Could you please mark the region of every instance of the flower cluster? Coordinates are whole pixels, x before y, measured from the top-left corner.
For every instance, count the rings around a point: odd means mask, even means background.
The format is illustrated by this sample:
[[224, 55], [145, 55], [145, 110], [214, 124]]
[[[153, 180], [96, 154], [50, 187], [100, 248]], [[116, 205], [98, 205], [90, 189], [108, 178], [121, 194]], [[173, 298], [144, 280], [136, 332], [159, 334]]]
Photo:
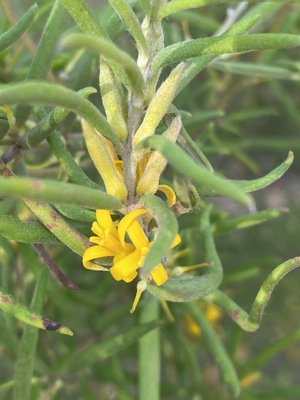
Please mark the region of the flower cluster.
[[[150, 242], [144, 232], [138, 218], [140, 216], [148, 212], [144, 209], [138, 209], [127, 214], [120, 220], [117, 228], [108, 210], [96, 210], [96, 216], [97, 220], [92, 224], [92, 231], [97, 236], [92, 236], [90, 240], [94, 245], [86, 250], [83, 257], [83, 264], [85, 268], [93, 270], [107, 270], [106, 268], [98, 264], [94, 260], [107, 257], [113, 257], [112, 265], [110, 272], [115, 280], [119, 281], [122, 280], [128, 283], [134, 280], [138, 274], [138, 269], [142, 267], [145, 258], [153, 242]], [[150, 273], [151, 277], [157, 286], [163, 285], [168, 280], [168, 275], [161, 262]], [[172, 248], [179, 244], [181, 240], [179, 235], [176, 235], [171, 247]], [[132, 243], [126, 241], [126, 234]]]

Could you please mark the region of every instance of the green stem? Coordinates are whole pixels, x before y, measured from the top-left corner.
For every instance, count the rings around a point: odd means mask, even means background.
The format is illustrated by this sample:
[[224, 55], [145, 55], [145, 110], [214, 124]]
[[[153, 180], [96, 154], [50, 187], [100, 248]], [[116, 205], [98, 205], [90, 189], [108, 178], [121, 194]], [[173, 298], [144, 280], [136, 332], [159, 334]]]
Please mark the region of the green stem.
[[[31, 383], [33, 374], [36, 350], [37, 343], [38, 339], [39, 331], [36, 327], [26, 326], [20, 343], [14, 378], [14, 400], [31, 400]], [[32, 310], [36, 311], [37, 313], [41, 313], [43, 306], [44, 297], [48, 278], [48, 271], [41, 265], [42, 270], [38, 279], [37, 282], [31, 305]], [[40, 263], [38, 259], [35, 262]]]
[[[139, 341], [139, 400], [160, 400], [160, 332], [159, 328], [156, 328], [142, 337]], [[159, 303], [157, 299], [149, 296], [146, 303], [141, 307], [140, 322], [142, 324], [151, 321], [159, 319]]]

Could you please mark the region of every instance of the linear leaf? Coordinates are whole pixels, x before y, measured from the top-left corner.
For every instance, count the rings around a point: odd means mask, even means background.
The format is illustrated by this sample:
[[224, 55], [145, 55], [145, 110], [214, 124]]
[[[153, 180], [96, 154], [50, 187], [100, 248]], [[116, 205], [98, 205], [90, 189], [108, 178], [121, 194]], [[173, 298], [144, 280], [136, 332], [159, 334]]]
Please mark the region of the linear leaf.
[[138, 50], [146, 55], [148, 51], [148, 45], [142, 30], [138, 19], [136, 15], [131, 7], [126, 0], [108, 0], [112, 6], [116, 11], [121, 18], [123, 19], [136, 42]]
[[60, 243], [58, 239], [48, 230], [41, 224], [38, 222], [26, 221], [22, 221], [15, 218], [11, 216], [5, 215], [0, 215], [0, 235], [8, 239], [13, 240], [20, 242], [27, 243]]
[[14, 178], [12, 179], [0, 177], [0, 196], [11, 196], [24, 197], [36, 200], [40, 200], [52, 203], [59, 203], [75, 205], [95, 209], [118, 209], [122, 207], [122, 204], [114, 197], [102, 191], [85, 187], [78, 185], [62, 182], [24, 178]]
[[268, 186], [276, 181], [284, 175], [284, 174], [289, 168], [293, 162], [294, 158], [293, 152], [290, 151], [285, 161], [269, 173], [262, 177], [258, 179], [248, 181], [244, 180], [237, 180], [233, 181], [238, 187], [246, 192], [251, 192], [262, 189]]
[[[184, 87], [216, 57], [215, 55], [211, 55], [205, 56], [198, 57], [191, 59], [186, 62], [186, 67], [184, 71], [176, 93], [177, 95]], [[246, 32], [259, 20], [260, 16], [259, 11], [257, 14], [246, 16], [240, 20], [236, 23], [224, 33], [221, 37], [229, 34], [234, 35], [242, 34]]]
[[79, 94], [62, 86], [41, 81], [33, 81], [10, 85], [9, 87], [0, 89], [0, 104], [13, 104], [17, 103], [30, 104], [34, 103], [41, 104], [47, 104], [64, 107], [71, 110], [86, 120], [105, 137], [114, 143], [119, 150], [122, 146], [116, 134], [100, 111], [90, 102]]
[[230, 231], [238, 229], [244, 229], [262, 223], [271, 219], [279, 217], [283, 214], [289, 211], [285, 208], [273, 208], [275, 209], [270, 209], [244, 215], [219, 221], [215, 223], [213, 229], [216, 234], [224, 233]]
[[[209, 6], [214, 4], [233, 3], [237, 3], [240, 1], [236, 0], [171, 0], [159, 10], [158, 17], [160, 19], [162, 19], [169, 15], [170, 15], [179, 11], [206, 6], [208, 5]], [[265, 1], [263, 0], [250, 0], [247, 2], [252, 3], [252, 2]], [[272, 0], [275, 1], [284, 3], [284, 0]]]
[[201, 276], [190, 276], [186, 274], [179, 278], [169, 278], [166, 283], [159, 287], [150, 282], [147, 286], [147, 290], [152, 294], [162, 300], [178, 302], [189, 302], [199, 299], [216, 290], [222, 281], [223, 274], [222, 267], [215, 245], [210, 222], [210, 217], [211, 207], [209, 204], [202, 212], [200, 223], [200, 229], [203, 236], [205, 259], [211, 264]]
[[115, 44], [108, 40], [103, 38], [93, 36], [89, 34], [84, 34], [77, 33], [67, 36], [63, 41], [63, 46], [70, 47], [82, 47], [86, 48], [90, 50], [96, 54], [101, 55], [107, 59], [112, 60], [119, 68], [124, 70], [132, 86], [137, 92], [141, 92], [144, 86], [144, 82], [143, 77], [134, 59], [126, 53], [119, 49]]
[[187, 309], [191, 314], [194, 319], [201, 329], [205, 340], [219, 367], [223, 376], [224, 380], [229, 387], [234, 396], [237, 397], [240, 392], [240, 386], [238, 376], [232, 360], [230, 358], [220, 338], [214, 330], [210, 323], [205, 316], [196, 303], [189, 303], [185, 305]]
[[14, 26], [0, 36], [0, 52], [11, 45], [14, 42], [29, 28], [33, 21], [35, 17], [38, 8], [37, 4], [34, 4], [22, 17]]
[[81, 369], [83, 365], [91, 365], [98, 362], [98, 363], [115, 354], [137, 341], [144, 335], [154, 329], [160, 324], [155, 320], [137, 326], [122, 334], [115, 337], [95, 344], [89, 345], [74, 352], [59, 365], [57, 365], [55, 369], [59, 371], [62, 370], [72, 370]]
[[[31, 389], [33, 373], [34, 368], [36, 351], [39, 333], [39, 330], [32, 326], [26, 326], [23, 333], [18, 349], [18, 355], [15, 369], [14, 380], [15, 381], [14, 388], [14, 400], [30, 400], [31, 396]], [[43, 312], [42, 311], [49, 273], [46, 269], [42, 268], [37, 280], [31, 304], [31, 309], [39, 313]], [[42, 267], [41, 259], [40, 261], [36, 255], [34, 262]]]
[[215, 55], [253, 51], [255, 50], [278, 49], [284, 49], [299, 46], [300, 44], [300, 36], [291, 34], [253, 34], [249, 35], [227, 35], [223, 37], [202, 38], [193, 40], [189, 40], [171, 45], [159, 52], [153, 60], [153, 69], [155, 70], [168, 64], [182, 61], [188, 59], [202, 56]]
[[212, 195], [227, 196], [248, 206], [251, 206], [251, 198], [245, 194], [242, 188], [240, 188], [231, 181], [214, 174], [201, 165], [197, 163], [186, 154], [180, 147], [164, 137], [155, 135], [144, 140], [141, 144], [145, 148], [150, 147], [161, 152], [172, 166], [176, 172], [193, 180], [197, 186], [201, 194], [209, 193]]
[[141, 275], [142, 279], [147, 279], [151, 270], [160, 263], [162, 258], [167, 254], [174, 240], [176, 234], [178, 230], [178, 226], [176, 218], [172, 211], [170, 211], [166, 204], [156, 196], [149, 195], [145, 195], [140, 199], [139, 203], [150, 211], [157, 223], [158, 229], [154, 242], [149, 251], [143, 264], [141, 271]]
[[104, 29], [96, 18], [93, 12], [88, 5], [84, 0], [60, 0], [61, 4], [66, 8], [72, 17], [84, 32], [87, 32], [91, 34], [95, 34], [101, 36], [106, 37], [107, 35]]
[[12, 296], [1, 290], [0, 293], [0, 307], [3, 311], [8, 313], [12, 315], [19, 320], [29, 325], [37, 327], [37, 328], [56, 332], [68, 335], [73, 335], [72, 331], [68, 328], [58, 323], [45, 318], [40, 315], [33, 312], [23, 304], [19, 302], [14, 298]]

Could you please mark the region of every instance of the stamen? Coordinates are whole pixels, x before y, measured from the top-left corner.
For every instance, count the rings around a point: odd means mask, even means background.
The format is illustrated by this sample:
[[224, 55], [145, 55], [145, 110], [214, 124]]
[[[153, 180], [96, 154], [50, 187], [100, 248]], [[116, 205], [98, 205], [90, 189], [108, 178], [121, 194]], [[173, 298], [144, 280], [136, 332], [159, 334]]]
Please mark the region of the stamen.
[[208, 262], [205, 262], [201, 263], [188, 266], [183, 267], [179, 266], [174, 268], [171, 273], [172, 276], [178, 277], [180, 276], [184, 273], [201, 267], [206, 267], [211, 265], [212, 264]]
[[137, 285], [137, 290], [136, 294], [132, 307], [130, 311], [130, 313], [133, 313], [135, 310], [139, 301], [143, 291], [147, 288], [147, 283], [144, 281], [139, 281]]

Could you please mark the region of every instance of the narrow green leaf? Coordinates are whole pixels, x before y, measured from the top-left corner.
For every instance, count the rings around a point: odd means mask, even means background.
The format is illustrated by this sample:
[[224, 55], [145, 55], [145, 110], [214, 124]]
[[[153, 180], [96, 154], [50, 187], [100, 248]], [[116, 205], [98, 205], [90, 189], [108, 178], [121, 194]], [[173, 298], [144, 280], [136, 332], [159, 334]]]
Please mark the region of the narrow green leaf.
[[34, 4], [22, 17], [15, 25], [6, 32], [0, 36], [0, 52], [11, 45], [13, 43], [29, 28], [33, 21], [35, 17], [38, 8], [37, 4]]
[[150, 272], [154, 267], [160, 263], [162, 258], [167, 254], [175, 238], [178, 228], [176, 217], [162, 200], [156, 196], [149, 195], [145, 195], [140, 199], [139, 203], [150, 211], [157, 223], [158, 229], [154, 242], [149, 251], [145, 259], [141, 272], [142, 279], [147, 280]]
[[74, 20], [80, 27], [83, 31], [91, 34], [98, 35], [104, 37], [108, 37], [104, 29], [99, 22], [95, 17], [95, 15], [88, 5], [85, 0], [60, 0], [61, 4], [66, 8]]
[[59, 204], [55, 204], [55, 209], [59, 211], [59, 213], [66, 217], [75, 221], [85, 222], [91, 224], [96, 220], [96, 212], [74, 206], [68, 205]]
[[204, 56], [215, 55], [244, 52], [257, 50], [276, 49], [284, 49], [299, 46], [300, 44], [300, 35], [286, 34], [253, 34], [249, 35], [228, 35], [221, 37], [204, 38], [192, 40], [189, 40], [171, 45], [159, 52], [153, 59], [153, 69], [156, 70], [168, 64], [182, 61], [186, 59]]
[[[57, 42], [62, 32], [68, 28], [70, 21], [67, 12], [61, 4], [60, 0], [56, 0], [53, 6], [49, 17], [43, 30], [41, 38], [38, 45], [38, 48], [33, 58], [27, 74], [27, 79], [44, 79], [51, 68], [52, 62], [57, 46]], [[21, 104], [16, 107], [15, 115], [18, 125], [21, 126], [27, 119], [31, 109]]]
[[241, 189], [246, 192], [251, 192], [262, 189], [268, 186], [276, 181], [284, 175], [284, 174], [289, 168], [293, 162], [294, 157], [293, 152], [290, 151], [285, 161], [269, 173], [262, 177], [261, 178], [249, 181], [243, 180], [238, 180], [232, 181]]
[[230, 73], [244, 75], [254, 77], [259, 77], [264, 78], [268, 80], [275, 79], [298, 81], [300, 80], [300, 73], [282, 67], [264, 64], [260, 64], [248, 63], [244, 61], [242, 62], [227, 61], [217, 60], [210, 65], [215, 69], [222, 71], [225, 71]]
[[12, 315], [19, 320], [29, 325], [45, 330], [53, 331], [64, 334], [69, 335], [73, 335], [72, 331], [68, 328], [58, 323], [45, 318], [40, 315], [33, 312], [31, 310], [8, 294], [3, 291], [0, 291], [0, 307], [3, 311], [8, 313]]
[[151, 5], [150, 0], [139, 0], [141, 5], [142, 5], [143, 8], [146, 13], [147, 16], [150, 16], [151, 12]]
[[53, 132], [52, 134], [48, 136], [47, 140], [53, 152], [57, 159], [61, 164], [64, 170], [69, 178], [70, 182], [80, 185], [96, 189], [99, 189], [99, 185], [92, 181], [84, 172], [77, 163], [65, 144], [61, 137], [57, 132]]
[[231, 318], [244, 330], [248, 332], [256, 331], [259, 328], [262, 316], [273, 291], [283, 277], [296, 268], [300, 267], [300, 257], [296, 257], [286, 261], [279, 265], [270, 273], [261, 286], [252, 305], [251, 310], [249, 314], [232, 300], [231, 298], [224, 293], [218, 290], [206, 296], [206, 300], [214, 303], [226, 311]]
[[26, 178], [14, 178], [12, 179], [0, 177], [0, 196], [11, 196], [24, 197], [35, 200], [40, 200], [52, 203], [59, 203], [75, 205], [95, 209], [118, 209], [122, 207], [122, 205], [119, 200], [108, 194], [102, 191], [69, 183], [46, 180], [42, 180]]
[[[162, 19], [169, 15], [173, 14], [179, 11], [184, 10], [195, 8], [217, 4], [230, 3], [237, 3], [240, 1], [236, 0], [171, 0], [159, 10], [158, 17], [160, 19]], [[265, 1], [263, 0], [250, 0], [247, 2], [252, 3], [252, 2]], [[275, 1], [279, 2], [283, 2], [286, 0], [272, 0]]]
[[[177, 95], [184, 87], [216, 57], [215, 55], [211, 55], [205, 56], [198, 57], [191, 59], [186, 62], [186, 66], [184, 71], [176, 93]], [[243, 17], [242, 19], [237, 22], [222, 35], [221, 37], [228, 35], [235, 35], [242, 34], [246, 32], [259, 20], [260, 16], [259, 12], [252, 15]]]
[[[26, 195], [22, 199], [27, 207], [37, 219], [63, 243], [73, 251], [81, 256], [82, 256], [84, 252], [89, 246], [88, 238], [80, 233], [63, 219], [51, 206], [46, 203], [39, 201], [30, 200]], [[8, 177], [6, 178], [0, 178], [6, 181], [13, 181], [16, 179], [14, 174], [2, 163], [0, 161], [0, 173]], [[23, 178], [25, 182], [27, 178]]]
[[89, 345], [74, 352], [54, 369], [57, 371], [64, 370], [73, 370], [82, 369], [82, 365], [88, 365], [90, 366], [97, 362], [98, 363], [115, 354], [121, 351], [128, 346], [138, 341], [141, 337], [157, 327], [160, 323], [155, 320], [137, 326], [122, 334], [110, 339]]
[[[35, 147], [50, 135], [54, 130], [68, 115], [72, 111], [69, 109], [65, 109], [61, 107], [56, 107], [38, 123], [22, 137], [21, 146], [24, 148], [28, 148]], [[89, 87], [83, 89], [78, 92], [82, 97], [86, 98], [90, 95], [97, 92], [96, 88]]]
[[[38, 342], [39, 330], [32, 326], [26, 326], [23, 333], [19, 346], [17, 360], [15, 368], [14, 381], [14, 400], [31, 400], [31, 389], [37, 343]], [[35, 312], [41, 313], [43, 308], [44, 299], [46, 290], [49, 273], [44, 267], [38, 257], [33, 261], [41, 267], [41, 271], [38, 278], [31, 304], [31, 309]]]
[[117, 136], [100, 111], [90, 102], [75, 92], [62, 86], [41, 81], [33, 81], [17, 84], [13, 84], [6, 88], [0, 89], [0, 104], [13, 104], [17, 103], [30, 104], [47, 104], [59, 106], [69, 109], [88, 121], [96, 129], [109, 140], [113, 142], [120, 151], [121, 147], [121, 144]]
[[258, 212], [227, 219], [216, 223], [213, 228], [214, 233], [218, 234], [228, 232], [228, 231], [244, 229], [262, 223], [271, 219], [279, 217], [283, 214], [288, 212], [288, 210], [284, 208], [275, 208], [273, 209], [265, 210]]
[[50, 232], [75, 253], [81, 256], [83, 255], [85, 251], [90, 245], [87, 237], [83, 235], [79, 232], [72, 226], [59, 214], [49, 205], [40, 201], [35, 201], [23, 198], [24, 203], [31, 212]]
[[200, 227], [203, 237], [205, 257], [205, 261], [209, 262], [210, 266], [206, 268], [204, 273], [199, 276], [195, 276], [186, 274], [179, 278], [169, 278], [166, 283], [159, 287], [152, 283], [148, 283], [147, 288], [150, 293], [162, 300], [178, 302], [187, 302], [199, 299], [216, 290], [222, 281], [223, 274], [222, 267], [215, 245], [210, 222], [210, 218], [211, 206], [207, 206], [203, 211], [201, 216]]
[[248, 206], [251, 206], [251, 198], [246, 195], [243, 190], [236, 185], [231, 181], [216, 175], [212, 173], [189, 157], [180, 147], [164, 137], [156, 135], [146, 139], [140, 144], [145, 148], [150, 147], [161, 152], [166, 158], [176, 172], [193, 180], [197, 186], [201, 194], [205, 194], [208, 192], [213, 195], [227, 196]]
[[123, 19], [136, 42], [138, 48], [140, 52], [146, 55], [148, 51], [148, 46], [144, 35], [142, 30], [138, 19], [136, 15], [129, 4], [127, 0], [109, 0], [109, 2], [116, 11], [121, 18]]
[[81, 34], [72, 34], [68, 36], [63, 40], [62, 45], [66, 47], [83, 47], [88, 49], [96, 54], [101, 55], [106, 59], [111, 60], [122, 70], [123, 69], [135, 91], [142, 92], [144, 86], [144, 82], [143, 77], [134, 59], [126, 53], [119, 49], [115, 44], [108, 40], [103, 38], [97, 37], [87, 34]]
[[13, 240], [20, 242], [27, 243], [53, 243], [57, 244], [61, 242], [54, 236], [44, 226], [38, 222], [26, 221], [22, 221], [15, 218], [11, 216], [5, 215], [0, 215], [0, 235], [8, 239]]
[[225, 382], [229, 387], [234, 397], [238, 396], [240, 392], [240, 386], [238, 377], [234, 365], [227, 352], [220, 338], [214, 330], [210, 323], [205, 316], [196, 303], [187, 303], [185, 306], [201, 329], [201, 331], [208, 346], [213, 355], [222, 374]]

